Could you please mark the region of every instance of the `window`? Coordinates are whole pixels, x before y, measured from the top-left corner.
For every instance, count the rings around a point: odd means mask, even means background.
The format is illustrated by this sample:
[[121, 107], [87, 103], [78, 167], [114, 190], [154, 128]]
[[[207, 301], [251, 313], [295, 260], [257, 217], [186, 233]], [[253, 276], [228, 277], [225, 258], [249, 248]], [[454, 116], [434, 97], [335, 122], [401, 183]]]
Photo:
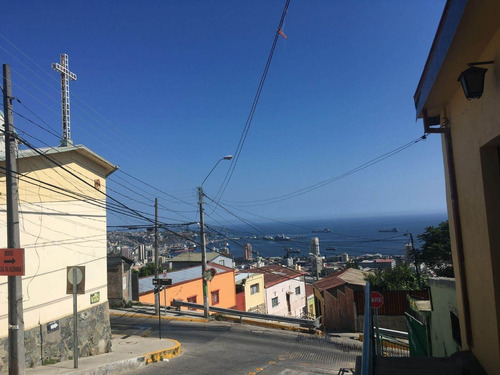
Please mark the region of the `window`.
[[219, 264], [224, 266], [225, 264], [224, 260], [219, 260]]
[[272, 297], [272, 307], [274, 307], [278, 306], [279, 302], [278, 301], [278, 297], [274, 297], [273, 299]]
[[295, 294], [298, 295], [300, 294], [300, 287], [301, 286], [295, 288]]
[[[193, 303], [197, 303], [197, 296], [195, 295], [196, 296], [187, 297], [187, 302]], [[189, 308], [189, 310], [196, 310], [196, 308]]]
[[211, 292], [211, 297], [212, 305], [215, 305], [219, 303], [219, 290], [216, 290]]
[[254, 284], [250, 286], [251, 295], [258, 293], [259, 293], [259, 284]]

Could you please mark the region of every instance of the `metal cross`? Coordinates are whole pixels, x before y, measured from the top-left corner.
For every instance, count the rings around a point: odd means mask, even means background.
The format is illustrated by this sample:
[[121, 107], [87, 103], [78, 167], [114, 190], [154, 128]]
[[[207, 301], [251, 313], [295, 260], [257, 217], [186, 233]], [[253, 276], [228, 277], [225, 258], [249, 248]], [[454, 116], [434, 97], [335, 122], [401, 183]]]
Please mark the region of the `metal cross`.
[[70, 118], [70, 105], [69, 82], [70, 80], [75, 81], [77, 78], [76, 74], [69, 71], [68, 54], [60, 54], [60, 63], [52, 63], [52, 68], [56, 71], [61, 73], [61, 89], [62, 111], [62, 121], [63, 135], [61, 141], [61, 146], [66, 146], [71, 143]]

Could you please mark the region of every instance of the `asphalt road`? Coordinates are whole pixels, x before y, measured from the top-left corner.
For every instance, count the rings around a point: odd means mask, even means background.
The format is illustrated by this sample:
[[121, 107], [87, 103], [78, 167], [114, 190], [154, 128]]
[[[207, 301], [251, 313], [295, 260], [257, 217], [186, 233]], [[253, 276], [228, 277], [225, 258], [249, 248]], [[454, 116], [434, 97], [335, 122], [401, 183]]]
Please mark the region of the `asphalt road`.
[[[195, 322], [162, 321], [162, 337], [176, 339], [181, 343], [182, 353], [177, 357], [164, 362], [149, 365], [132, 374], [190, 374], [239, 374], [246, 375], [261, 374], [265, 375], [276, 374], [296, 375], [303, 374], [337, 374], [340, 368], [354, 368], [355, 357], [361, 354], [362, 344], [346, 335], [319, 337], [314, 335], [284, 331], [225, 322], [193, 323]], [[134, 317], [117, 317], [111, 316], [111, 323], [113, 334], [125, 337], [136, 335], [145, 337], [158, 338], [158, 322], [153, 319]]]

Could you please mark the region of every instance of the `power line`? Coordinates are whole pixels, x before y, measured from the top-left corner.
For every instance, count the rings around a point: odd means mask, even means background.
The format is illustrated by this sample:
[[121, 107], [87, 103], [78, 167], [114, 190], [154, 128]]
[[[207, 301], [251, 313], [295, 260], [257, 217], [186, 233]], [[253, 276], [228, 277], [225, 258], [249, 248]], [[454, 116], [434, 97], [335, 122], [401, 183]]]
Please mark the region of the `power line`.
[[276, 31], [270, 52], [262, 75], [248, 116], [238, 144], [229, 168], [219, 190], [216, 195], [216, 200], [220, 201], [231, 179], [238, 162], [241, 153], [247, 136], [256, 110], [271, 63], [277, 42], [280, 35], [288, 8], [290, 0], [286, 0], [277, 31]]
[[319, 188], [327, 185], [344, 178], [350, 175], [365, 169], [386, 159], [399, 153], [421, 141], [426, 139], [427, 134], [424, 135], [397, 148], [379, 156], [352, 169], [339, 175], [304, 188], [286, 194], [265, 199], [242, 202], [230, 202], [233, 204], [240, 204], [245, 207], [260, 206], [277, 203], [286, 200], [302, 195]]
[[[14, 112], [24, 119], [37, 126], [43, 130], [58, 138], [59, 136], [50, 130], [36, 122], [21, 114], [22, 113]], [[126, 198], [136, 202], [144, 205], [149, 206], [149, 203], [145, 203], [137, 200], [131, 197], [116, 191], [108, 187], [108, 191], [109, 190]], [[117, 184], [130, 191], [144, 198], [148, 199], [149, 198], [140, 193], [118, 182], [113, 180]], [[35, 116], [46, 125], [49, 126], [47, 123], [32, 111], [17, 98], [15, 99], [21, 104], [31, 113]], [[52, 147], [46, 143], [35, 137], [27, 133], [23, 132], [25, 134], [31, 137], [44, 144], [48, 147], [57, 152], [61, 152], [56, 148]], [[147, 184], [125, 172], [122, 172], [126, 175], [151, 187], [151, 185]], [[179, 215], [189, 219], [183, 215], [179, 211], [175, 211], [162, 206], [166, 210], [174, 212]], [[179, 200], [184, 203], [189, 204], [188, 202], [185, 202], [171, 195], [170, 196]], [[80, 172], [74, 171], [78, 174]], [[173, 218], [168, 220], [174, 220]], [[18, 130], [22, 132], [19, 128]], [[72, 170], [69, 166], [68, 168]]]

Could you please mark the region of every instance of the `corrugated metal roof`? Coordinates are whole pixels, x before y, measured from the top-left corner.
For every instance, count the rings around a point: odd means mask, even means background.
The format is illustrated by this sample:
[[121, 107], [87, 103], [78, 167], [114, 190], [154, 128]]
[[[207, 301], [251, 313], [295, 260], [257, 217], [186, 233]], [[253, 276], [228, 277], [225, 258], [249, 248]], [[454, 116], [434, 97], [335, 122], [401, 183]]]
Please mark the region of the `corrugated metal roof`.
[[318, 281], [313, 284], [315, 288], [321, 291], [336, 287], [341, 285], [347, 283], [355, 285], [366, 285], [365, 274], [361, 271], [357, 269], [352, 268], [348, 268], [348, 269], [337, 272], [330, 275]]
[[[172, 285], [183, 282], [196, 279], [201, 278], [202, 269], [201, 265], [176, 271], [168, 272], [167, 277], [168, 278], [172, 279]], [[152, 291], [154, 288], [152, 284], [153, 279], [155, 275], [151, 276], [145, 277], [139, 279], [139, 294]], [[225, 267], [212, 263], [210, 263], [208, 268], [212, 268], [216, 269], [217, 273], [222, 273], [227, 272], [232, 269]]]
[[[172, 262], [201, 262], [202, 260], [202, 256], [201, 252], [185, 252], [183, 253], [178, 255], [170, 260]], [[222, 254], [215, 252], [207, 252], [206, 255], [207, 262], [211, 262], [212, 261], [219, 256], [229, 259], [231, 259], [231, 258], [223, 254]]]

